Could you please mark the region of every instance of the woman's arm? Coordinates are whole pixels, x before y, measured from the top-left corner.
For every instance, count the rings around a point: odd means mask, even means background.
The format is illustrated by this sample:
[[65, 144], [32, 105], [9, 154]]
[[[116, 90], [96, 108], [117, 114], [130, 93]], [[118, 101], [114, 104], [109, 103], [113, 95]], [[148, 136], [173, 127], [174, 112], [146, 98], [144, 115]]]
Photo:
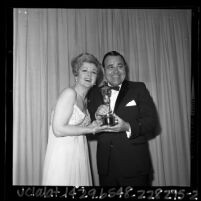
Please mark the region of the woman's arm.
[[76, 93], [73, 89], [69, 88], [67, 89], [65, 89], [58, 99], [54, 113], [52, 124], [53, 124], [53, 132], [55, 136], [59, 137], [70, 136], [81, 135], [89, 133], [94, 133], [95, 129], [94, 131], [95, 127], [94, 126], [86, 127], [77, 126], [71, 125], [68, 124], [69, 121], [73, 111], [73, 107], [75, 103], [76, 99]]

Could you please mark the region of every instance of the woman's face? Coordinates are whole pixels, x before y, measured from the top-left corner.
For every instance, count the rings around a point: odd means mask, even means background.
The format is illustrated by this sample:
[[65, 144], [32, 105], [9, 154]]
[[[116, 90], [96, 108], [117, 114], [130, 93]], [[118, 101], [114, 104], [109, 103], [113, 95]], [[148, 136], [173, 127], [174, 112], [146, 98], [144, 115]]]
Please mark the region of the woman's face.
[[78, 83], [88, 88], [92, 87], [95, 83], [97, 78], [98, 71], [96, 65], [92, 63], [84, 62], [80, 68], [79, 67], [77, 79]]

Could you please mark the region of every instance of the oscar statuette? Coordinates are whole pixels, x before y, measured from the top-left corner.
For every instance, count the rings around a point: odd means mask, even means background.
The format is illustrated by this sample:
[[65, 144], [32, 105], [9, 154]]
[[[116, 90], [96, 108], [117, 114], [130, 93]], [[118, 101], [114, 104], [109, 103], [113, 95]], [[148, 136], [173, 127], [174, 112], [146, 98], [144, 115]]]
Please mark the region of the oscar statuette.
[[102, 119], [103, 125], [114, 126], [116, 124], [114, 115], [113, 114], [110, 107], [110, 102], [111, 92], [111, 88], [108, 86], [106, 82], [105, 82], [101, 89], [101, 91], [103, 99], [104, 105], [108, 107], [109, 108], [108, 112], [104, 115], [103, 114]]

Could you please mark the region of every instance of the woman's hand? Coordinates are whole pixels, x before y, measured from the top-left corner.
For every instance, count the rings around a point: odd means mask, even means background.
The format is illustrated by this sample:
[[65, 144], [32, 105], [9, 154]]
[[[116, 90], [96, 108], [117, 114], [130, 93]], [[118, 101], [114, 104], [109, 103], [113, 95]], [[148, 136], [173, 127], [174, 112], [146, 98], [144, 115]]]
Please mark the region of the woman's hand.
[[102, 121], [100, 120], [96, 120], [92, 122], [88, 127], [89, 128], [93, 131], [90, 132], [94, 134], [106, 131], [109, 127], [110, 126], [104, 125], [106, 126], [102, 126]]

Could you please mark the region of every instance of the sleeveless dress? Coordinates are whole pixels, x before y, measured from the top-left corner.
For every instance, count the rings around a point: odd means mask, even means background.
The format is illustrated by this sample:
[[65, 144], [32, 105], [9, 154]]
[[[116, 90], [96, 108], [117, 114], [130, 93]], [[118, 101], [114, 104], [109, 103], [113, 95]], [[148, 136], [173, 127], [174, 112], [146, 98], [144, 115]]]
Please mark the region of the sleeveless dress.
[[[56, 137], [53, 133], [52, 124], [52, 119], [49, 130], [49, 135], [48, 142], [44, 164], [43, 172], [42, 185], [67, 186], [92, 186], [92, 181], [90, 165], [87, 140], [85, 135], [75, 136]], [[87, 126], [91, 122], [89, 113], [83, 113], [78, 106], [74, 104], [73, 112], [69, 122], [70, 126], [71, 125]]]

